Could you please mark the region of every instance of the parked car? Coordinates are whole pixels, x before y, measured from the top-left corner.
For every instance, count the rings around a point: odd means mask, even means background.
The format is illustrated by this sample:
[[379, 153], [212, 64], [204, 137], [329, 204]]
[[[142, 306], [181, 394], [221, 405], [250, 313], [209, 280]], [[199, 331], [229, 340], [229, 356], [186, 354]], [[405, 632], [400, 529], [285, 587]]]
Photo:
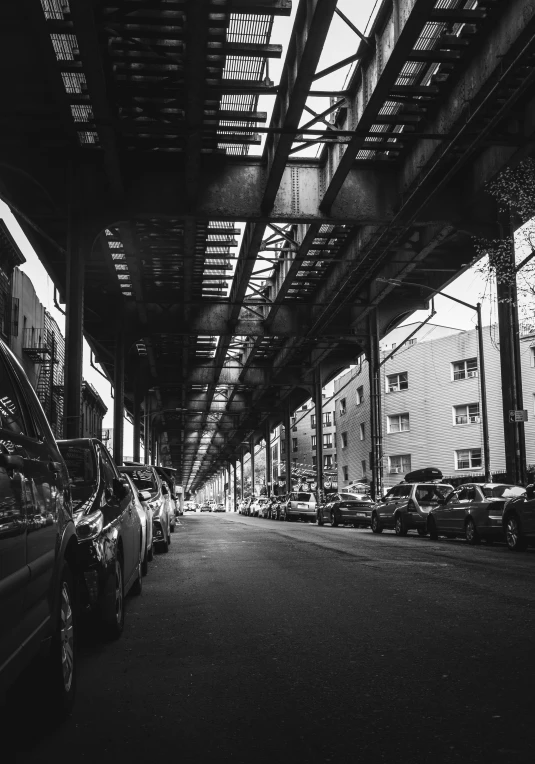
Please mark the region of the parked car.
[[218, 503], [214, 509], [212, 510], [215, 512], [226, 512], [225, 505], [222, 503]]
[[148, 564], [153, 558], [153, 512], [150, 503], [150, 492], [146, 491], [139, 491], [132, 478], [127, 472], [123, 472], [124, 468], [120, 468], [121, 475], [128, 483], [128, 485], [133, 494], [141, 525], [142, 541], [142, 572], [144, 576], [148, 574]]
[[519, 486], [504, 484], [486, 484], [466, 483], [455, 489], [436, 506], [430, 510], [427, 520], [427, 529], [431, 539], [435, 540], [441, 535], [451, 538], [461, 536], [465, 538], [470, 545], [477, 545], [482, 539], [491, 540], [502, 540], [504, 536], [504, 508], [509, 499], [525, 496], [525, 489]]
[[[262, 496], [258, 498], [255, 507], [255, 511], [258, 516], [265, 519], [268, 518], [271, 505], [271, 499], [266, 496]], [[256, 512], [256, 506], [259, 510]]]
[[274, 520], [279, 520], [281, 505], [281, 499], [277, 496], [271, 498], [271, 502], [268, 514], [268, 518]]
[[427, 517], [431, 509], [437, 506], [453, 489], [452, 485], [432, 482], [404, 482], [390, 489], [385, 496], [372, 508], [371, 528], [374, 533], [380, 533], [385, 529], [394, 529], [396, 534], [400, 536], [406, 535], [409, 530], [414, 529], [422, 536], [427, 535]]
[[124, 629], [124, 599], [130, 590], [136, 595], [142, 594], [142, 574], [141, 563], [142, 555], [141, 524], [132, 490], [121, 480], [116, 466], [104, 445], [96, 437], [57, 441], [58, 445], [67, 465], [71, 482], [74, 516], [79, 545], [80, 596], [81, 604], [90, 608], [100, 619], [105, 631], [110, 638], [118, 638]]
[[361, 494], [342, 492], [329, 496], [325, 502], [318, 507], [317, 512], [317, 522], [320, 526], [329, 521], [334, 528], [342, 524], [352, 524], [356, 527], [361, 526], [370, 527], [371, 523], [372, 510], [376, 506], [374, 501], [366, 494]]
[[253, 498], [249, 497], [242, 501], [241, 506], [240, 513], [244, 515], [249, 515], [250, 513], [250, 507], [252, 503], [252, 499]]
[[529, 543], [535, 543], [535, 485], [531, 484], [525, 488], [525, 495], [513, 498], [505, 504], [503, 516], [503, 530], [508, 548], [514, 551], [522, 551], [526, 549]]
[[38, 399], [21, 366], [4, 342], [0, 340], [0, 693], [4, 692], [20, 673], [38, 654], [43, 655], [50, 712], [57, 718], [71, 711], [75, 699], [77, 668], [76, 651], [77, 632], [76, 601], [78, 546], [72, 514], [72, 507], [67, 468]]
[[159, 551], [166, 553], [171, 542], [170, 512], [168, 498], [168, 489], [162, 482], [155, 468], [151, 465], [127, 465], [120, 468], [131, 477], [138, 490], [143, 493], [142, 501], [147, 504], [147, 508], [152, 511], [152, 525], [153, 543]]
[[212, 512], [212, 508], [210, 504], [206, 503], [202, 505], [201, 504], [200, 512]]
[[184, 505], [184, 512], [196, 512], [197, 508], [197, 506], [195, 502], [190, 501], [186, 501]]
[[316, 518], [317, 504], [315, 495], [311, 492], [303, 492], [291, 492], [284, 506], [284, 520], [289, 521], [302, 520], [308, 522], [315, 522]]

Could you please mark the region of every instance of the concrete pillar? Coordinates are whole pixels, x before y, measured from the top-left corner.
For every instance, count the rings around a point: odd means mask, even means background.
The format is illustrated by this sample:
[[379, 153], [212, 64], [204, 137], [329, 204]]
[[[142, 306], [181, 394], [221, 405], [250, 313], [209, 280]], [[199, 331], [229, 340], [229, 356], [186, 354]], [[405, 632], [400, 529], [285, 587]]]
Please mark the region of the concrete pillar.
[[317, 492], [319, 502], [323, 489], [323, 431], [323, 401], [321, 368], [321, 364], [317, 366], [314, 375], [314, 396], [316, 424], [316, 479], [318, 487]]
[[237, 460], [235, 460], [234, 463], [234, 480], [233, 503], [233, 512], [237, 512], [238, 499], [237, 482]]
[[124, 384], [125, 362], [125, 351], [123, 319], [121, 314], [116, 323], [115, 346], [114, 385], [114, 424], [113, 455], [116, 465], [120, 466], [123, 462], [124, 426]]
[[265, 426], [266, 457], [266, 491], [268, 497], [272, 495], [272, 469], [271, 446], [271, 429], [270, 424], [268, 419]]
[[137, 385], [134, 392], [133, 425], [133, 462], [140, 462], [140, 451], [141, 429], [141, 394], [138, 386]]
[[[502, 280], [497, 279], [497, 292], [501, 374], [504, 436], [506, 469], [508, 481], [515, 484], [526, 485], [527, 476], [524, 422], [511, 422], [509, 411], [524, 410], [521, 367], [521, 357], [519, 337], [518, 304], [516, 276]], [[509, 214], [504, 213], [500, 223], [501, 238], [509, 240], [510, 245], [507, 251], [502, 254], [502, 258], [509, 254], [509, 263], [501, 261], [500, 270], [503, 268], [506, 272], [514, 273], [516, 269], [513, 232]]]
[[72, 231], [74, 224], [71, 217], [68, 236], [67, 253], [66, 324], [65, 362], [64, 438], [76, 438], [81, 436], [81, 420], [82, 400], [81, 396], [83, 360], [84, 296], [84, 272], [85, 266], [83, 245], [77, 231]]
[[292, 484], [292, 463], [291, 446], [292, 442], [291, 431], [291, 417], [292, 413], [290, 401], [288, 401], [284, 411], [285, 446], [286, 483], [286, 492], [287, 494], [291, 492]]
[[243, 502], [244, 496], [244, 450], [242, 445], [240, 452], [240, 477], [241, 499]]
[[370, 397], [370, 419], [371, 441], [372, 448], [370, 457], [373, 485], [373, 498], [379, 498], [383, 491], [383, 463], [382, 418], [381, 407], [382, 397], [381, 392], [379, 334], [377, 324], [377, 314], [375, 310], [370, 313], [369, 320], [369, 334], [368, 353]]

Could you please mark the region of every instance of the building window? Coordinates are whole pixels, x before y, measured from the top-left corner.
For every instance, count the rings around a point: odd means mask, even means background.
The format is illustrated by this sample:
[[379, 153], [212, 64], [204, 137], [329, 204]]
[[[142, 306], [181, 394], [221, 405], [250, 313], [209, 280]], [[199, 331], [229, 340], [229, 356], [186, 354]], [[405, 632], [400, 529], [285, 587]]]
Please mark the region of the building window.
[[359, 437], [361, 441], [365, 440], [365, 423], [360, 423], [359, 428]]
[[453, 379], [454, 381], [478, 376], [478, 367], [477, 358], [472, 358], [452, 363], [452, 367]]
[[330, 433], [324, 433], [323, 436], [323, 447], [326, 448], [332, 448], [332, 434]]
[[397, 455], [389, 457], [389, 474], [405, 474], [411, 471], [411, 455]]
[[293, 416], [292, 417], [291, 423], [292, 425], [292, 430], [295, 432], [297, 429], [296, 425], [297, 423], [297, 419], [295, 415]]
[[307, 404], [305, 404], [301, 407], [301, 411], [307, 411], [308, 409], [308, 408]]
[[314, 428], [316, 427], [316, 418], [315, 414], [312, 414], [311, 417], [311, 427]]
[[406, 344], [409, 346], [416, 344], [417, 340], [416, 338], [412, 338], [408, 340]]
[[286, 443], [284, 439], [281, 439], [280, 444], [281, 442], [281, 454], [285, 454], [286, 450]]
[[314, 436], [311, 436], [312, 448], [313, 449], [315, 450], [317, 446], [317, 442], [316, 435], [312, 435]]
[[339, 401], [339, 410], [340, 416], [345, 415], [346, 413], [346, 399], [344, 398]]
[[347, 482], [349, 480], [348, 471], [348, 466], [342, 466], [342, 468], [343, 480]]
[[398, 373], [400, 374], [387, 375], [387, 392], [390, 393], [394, 392], [408, 389], [408, 372]]
[[324, 427], [330, 427], [331, 425], [331, 413], [329, 412], [324, 412], [322, 416], [323, 424]]
[[360, 406], [363, 402], [364, 398], [364, 393], [363, 386], [361, 386], [357, 388], [356, 395], [356, 404]]
[[341, 435], [341, 448], [343, 449], [347, 448], [348, 441], [347, 432], [342, 432]]
[[535, 346], [531, 346], [530, 349], [530, 359], [531, 367], [535, 367]]
[[481, 448], [469, 449], [458, 450], [455, 452], [456, 464], [456, 470], [471, 469], [476, 469], [481, 468], [482, 464]]
[[317, 459], [316, 455], [313, 455], [312, 458], [312, 466], [315, 468], [317, 465]]
[[480, 422], [480, 418], [479, 403], [474, 403], [454, 407], [454, 425], [460, 425], [478, 423]]
[[292, 438], [292, 450], [295, 452], [299, 451], [298, 450], [298, 439], [296, 438]]
[[410, 430], [409, 413], [404, 413], [402, 414], [392, 415], [387, 417], [388, 433], [394, 433], [406, 431]]
[[361, 474], [362, 478], [365, 478], [366, 476], [366, 460], [362, 460], [361, 463]]
[[324, 455], [324, 468], [327, 469], [331, 469], [333, 465], [333, 458], [331, 454], [327, 454], [329, 455]]

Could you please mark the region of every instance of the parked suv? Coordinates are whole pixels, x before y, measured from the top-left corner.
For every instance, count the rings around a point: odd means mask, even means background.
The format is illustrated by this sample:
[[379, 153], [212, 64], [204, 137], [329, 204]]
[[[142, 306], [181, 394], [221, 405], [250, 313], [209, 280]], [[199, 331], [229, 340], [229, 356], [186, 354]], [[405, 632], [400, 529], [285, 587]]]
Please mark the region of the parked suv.
[[448, 484], [429, 482], [416, 482], [414, 483], [402, 483], [390, 489], [386, 495], [377, 503], [372, 512], [371, 521], [371, 528], [374, 533], [380, 533], [385, 529], [394, 529], [396, 534], [400, 536], [406, 535], [409, 530], [413, 529], [417, 531], [419, 535], [425, 536], [427, 532], [427, 517], [431, 509], [439, 505], [440, 501], [452, 492], [453, 487]]
[[47, 673], [47, 695], [52, 715], [61, 715], [70, 711], [74, 701], [76, 682], [76, 573], [78, 552], [67, 469], [39, 401], [20, 364], [0, 339], [0, 694], [4, 691], [36, 655], [44, 649]]
[[309, 522], [316, 522], [316, 517], [317, 505], [314, 493], [310, 492], [303, 492], [291, 492], [284, 507], [284, 519], [287, 521], [294, 521], [300, 519]]

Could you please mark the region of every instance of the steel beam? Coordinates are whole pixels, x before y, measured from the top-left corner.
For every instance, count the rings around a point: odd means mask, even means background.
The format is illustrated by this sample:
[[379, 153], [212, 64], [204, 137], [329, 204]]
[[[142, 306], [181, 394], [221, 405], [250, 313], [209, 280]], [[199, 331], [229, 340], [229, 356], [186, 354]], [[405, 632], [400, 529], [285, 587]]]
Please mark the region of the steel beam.
[[125, 361], [124, 329], [122, 315], [118, 318], [115, 330], [115, 356], [114, 379], [114, 408], [113, 417], [114, 425], [113, 448], [113, 456], [115, 463], [119, 466], [123, 464], [124, 422]]
[[67, 249], [67, 287], [66, 302], [65, 381], [65, 406], [64, 410], [65, 422], [64, 438], [76, 438], [81, 436], [82, 386], [84, 315], [84, 289], [85, 259], [84, 244], [79, 235], [79, 230], [71, 230], [77, 225], [71, 217], [69, 239]]

